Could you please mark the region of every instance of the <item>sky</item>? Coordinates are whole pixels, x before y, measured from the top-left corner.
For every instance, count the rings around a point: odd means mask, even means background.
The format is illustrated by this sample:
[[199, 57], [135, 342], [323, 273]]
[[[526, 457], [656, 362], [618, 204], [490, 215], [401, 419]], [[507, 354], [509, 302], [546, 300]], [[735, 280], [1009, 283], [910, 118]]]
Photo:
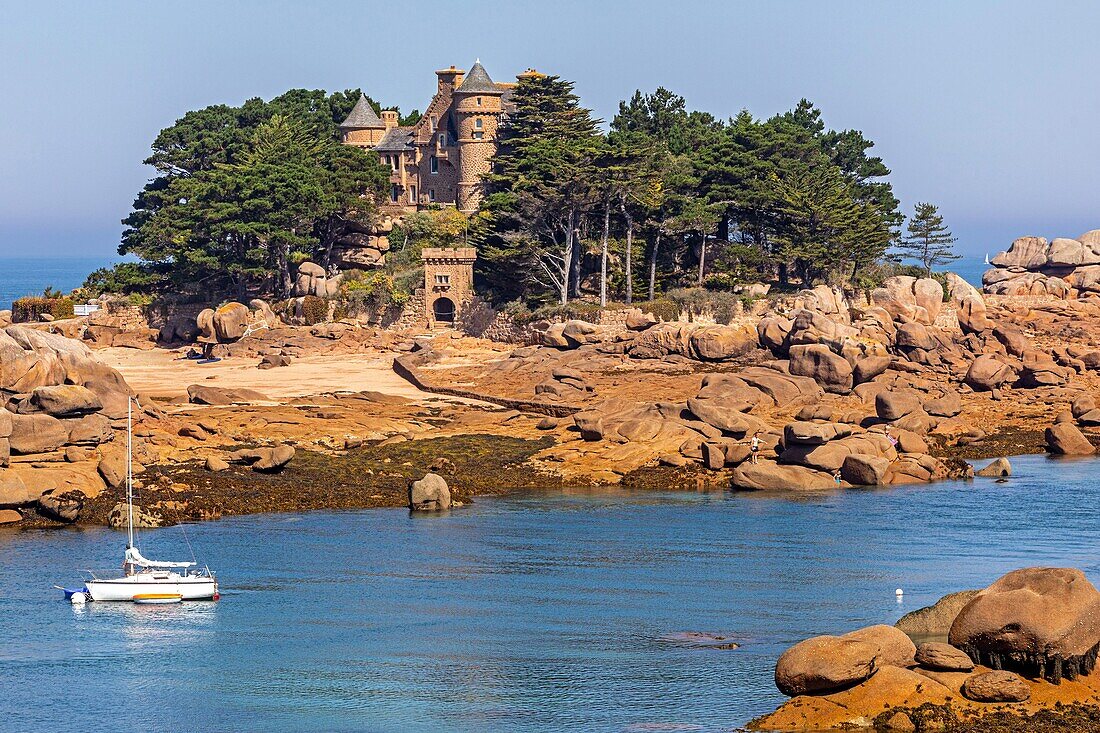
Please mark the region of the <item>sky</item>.
[[890, 179], [907, 213], [918, 200], [937, 203], [966, 253], [996, 252], [1020, 235], [1073, 236], [1100, 225], [1096, 179], [1100, 169], [1099, 2], [984, 1], [758, 2], [675, 0], [604, 1], [324, 2], [0, 2], [0, 256], [111, 257], [134, 197], [152, 173], [142, 163], [157, 132], [193, 108], [274, 96], [296, 86], [332, 90], [360, 87], [384, 104], [423, 109], [434, 90], [436, 69], [480, 60], [498, 82], [531, 67], [574, 81], [584, 104], [608, 122], [631, 92], [664, 86], [686, 97], [689, 107], [727, 118], [745, 109], [762, 118], [785, 111], [804, 97], [818, 104], [829, 127], [861, 129], [893, 172]]

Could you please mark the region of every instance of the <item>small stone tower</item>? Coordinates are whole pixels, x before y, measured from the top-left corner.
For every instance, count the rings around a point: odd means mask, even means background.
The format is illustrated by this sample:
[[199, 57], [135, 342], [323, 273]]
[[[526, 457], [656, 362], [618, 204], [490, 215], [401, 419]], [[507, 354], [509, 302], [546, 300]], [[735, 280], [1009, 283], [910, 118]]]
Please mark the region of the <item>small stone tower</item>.
[[421, 251], [425, 277], [424, 286], [424, 299], [425, 317], [430, 327], [454, 323], [456, 319], [473, 295], [473, 265], [476, 259], [476, 250], [470, 246], [466, 248], [425, 248]]
[[386, 131], [387, 127], [375, 112], [365, 96], [362, 94], [347, 117], [339, 126], [342, 142], [349, 145], [368, 148], [376, 146], [380, 142]]
[[482, 176], [490, 171], [492, 157], [496, 150], [497, 127], [502, 110], [502, 97], [505, 90], [494, 83], [478, 60], [454, 92], [454, 108], [460, 153], [456, 207], [464, 213], [476, 211], [483, 187]]

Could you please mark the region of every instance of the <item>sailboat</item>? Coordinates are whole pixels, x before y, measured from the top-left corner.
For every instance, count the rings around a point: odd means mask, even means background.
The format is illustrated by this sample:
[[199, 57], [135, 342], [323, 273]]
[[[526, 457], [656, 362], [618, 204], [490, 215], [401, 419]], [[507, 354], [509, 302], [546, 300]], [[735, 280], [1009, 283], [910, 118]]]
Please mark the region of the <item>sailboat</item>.
[[[134, 539], [132, 448], [132, 402], [128, 399], [127, 426], [127, 521], [128, 539], [121, 573], [118, 577], [100, 578], [90, 571], [86, 571], [91, 577], [80, 592], [92, 601], [171, 602], [182, 600], [217, 600], [219, 596], [216, 575], [206, 567], [199, 568], [196, 562], [173, 562], [147, 559], [139, 552]], [[65, 589], [70, 598], [73, 594]]]

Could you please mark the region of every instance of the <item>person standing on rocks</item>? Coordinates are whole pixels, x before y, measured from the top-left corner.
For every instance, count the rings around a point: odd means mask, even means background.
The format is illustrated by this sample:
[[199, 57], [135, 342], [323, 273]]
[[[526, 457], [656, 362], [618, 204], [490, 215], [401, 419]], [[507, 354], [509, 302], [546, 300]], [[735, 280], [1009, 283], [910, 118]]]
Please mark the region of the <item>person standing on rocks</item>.
[[751, 463], [755, 465], [758, 463], [759, 446], [760, 442], [759, 436], [754, 435], [751, 441]]

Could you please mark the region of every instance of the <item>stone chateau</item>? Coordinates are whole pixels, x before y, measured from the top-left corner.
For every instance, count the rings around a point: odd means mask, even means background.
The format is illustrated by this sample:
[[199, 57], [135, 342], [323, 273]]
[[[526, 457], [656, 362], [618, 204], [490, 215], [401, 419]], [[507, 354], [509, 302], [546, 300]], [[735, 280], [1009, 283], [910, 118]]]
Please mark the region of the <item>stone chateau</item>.
[[[482, 194], [482, 177], [489, 172], [496, 149], [497, 132], [514, 108], [510, 98], [517, 83], [495, 83], [478, 60], [468, 72], [453, 66], [437, 71], [437, 91], [418, 122], [410, 126], [399, 126], [397, 111], [383, 110], [379, 116], [363, 95], [339, 127], [342, 143], [374, 150], [391, 170], [389, 195], [380, 208], [382, 216], [376, 230], [352, 233], [338, 242], [338, 261], [345, 266], [381, 265], [389, 249], [388, 232], [403, 215], [432, 207], [454, 206], [466, 214], [476, 210]], [[471, 297], [476, 250], [465, 248], [423, 250], [425, 285], [417, 292], [412, 310], [422, 313], [423, 321], [432, 326], [453, 322]], [[517, 80], [539, 75], [534, 69], [527, 69]]]
[[[495, 83], [478, 60], [468, 73], [454, 66], [437, 71], [437, 90], [419, 121], [413, 126], [399, 126], [396, 111], [385, 110], [378, 115], [363, 95], [339, 128], [343, 143], [377, 151], [383, 163], [391, 167], [389, 199], [382, 212], [394, 217], [434, 206], [454, 206], [466, 213], [476, 210], [481, 195], [483, 175], [489, 171], [496, 148], [497, 131], [512, 110], [511, 96], [516, 83]], [[529, 68], [518, 79], [539, 74]]]

